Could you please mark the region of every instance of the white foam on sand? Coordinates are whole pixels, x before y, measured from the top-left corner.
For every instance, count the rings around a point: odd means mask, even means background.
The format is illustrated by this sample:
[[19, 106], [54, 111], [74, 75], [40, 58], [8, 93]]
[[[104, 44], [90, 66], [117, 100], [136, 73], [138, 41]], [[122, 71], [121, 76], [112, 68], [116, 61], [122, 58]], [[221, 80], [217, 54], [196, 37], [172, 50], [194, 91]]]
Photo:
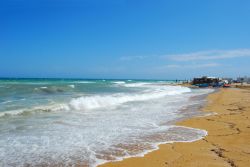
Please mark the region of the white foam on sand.
[[[141, 153], [134, 155], [131, 156], [129, 155], [121, 157], [119, 157], [115, 160], [107, 161], [109, 160], [100, 160], [100, 159], [93, 164], [93, 167], [95, 167], [109, 162], [113, 162], [122, 161], [122, 160], [134, 157], [143, 157], [147, 154], [152, 152], [158, 150], [160, 145], [164, 144], [177, 143], [175, 142], [184, 143], [188, 143], [200, 140], [204, 138], [204, 137], [208, 135], [208, 132], [205, 130], [200, 129], [196, 128], [187, 127], [183, 126], [179, 126], [173, 125], [169, 128], [178, 128], [183, 130], [191, 134], [189, 135], [194, 135], [195, 132], [196, 134], [195, 138], [194, 136], [191, 137], [191, 138], [184, 140], [172, 140], [155, 143], [152, 143], [152, 149], [142, 151]], [[190, 132], [192, 131], [193, 133]]]

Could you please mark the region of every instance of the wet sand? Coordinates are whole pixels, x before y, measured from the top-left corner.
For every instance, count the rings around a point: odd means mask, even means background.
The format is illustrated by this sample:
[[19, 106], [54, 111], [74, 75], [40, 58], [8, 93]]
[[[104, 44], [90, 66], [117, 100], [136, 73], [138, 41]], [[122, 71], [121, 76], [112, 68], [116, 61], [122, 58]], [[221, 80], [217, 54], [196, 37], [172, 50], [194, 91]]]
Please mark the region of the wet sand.
[[209, 116], [192, 118], [176, 123], [179, 125], [202, 129], [208, 131], [208, 136], [199, 141], [188, 143], [182, 143], [164, 144], [157, 150], [147, 154], [143, 157], [138, 157], [130, 158], [117, 162], [110, 162], [100, 166], [103, 167], [184, 167], [198, 167], [202, 166], [217, 167], [246, 167], [250, 165], [250, 91], [242, 89], [222, 89], [218, 92], [211, 94], [207, 97], [208, 101], [207, 105], [201, 110], [204, 112], [215, 112], [218, 114]]

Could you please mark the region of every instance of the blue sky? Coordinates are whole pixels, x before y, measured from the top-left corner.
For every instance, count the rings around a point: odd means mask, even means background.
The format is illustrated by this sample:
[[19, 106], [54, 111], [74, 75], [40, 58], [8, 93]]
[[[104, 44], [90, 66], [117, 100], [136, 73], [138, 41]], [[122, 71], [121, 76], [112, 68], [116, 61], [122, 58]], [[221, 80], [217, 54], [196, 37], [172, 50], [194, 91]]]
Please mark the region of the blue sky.
[[188, 79], [192, 77], [201, 75], [234, 77], [246, 75], [250, 75], [250, 0], [136, 0], [8, 0], [0, 0], [0, 77], [36, 77], [99, 78], [176, 79]]

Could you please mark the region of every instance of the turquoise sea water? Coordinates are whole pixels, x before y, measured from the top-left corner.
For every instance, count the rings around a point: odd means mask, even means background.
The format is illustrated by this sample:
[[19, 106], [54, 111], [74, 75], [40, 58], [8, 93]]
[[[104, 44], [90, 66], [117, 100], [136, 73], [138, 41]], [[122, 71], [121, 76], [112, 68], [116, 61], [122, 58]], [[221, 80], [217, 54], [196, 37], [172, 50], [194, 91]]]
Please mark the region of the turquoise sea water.
[[205, 89], [192, 90], [188, 88], [179, 86], [172, 86], [173, 81], [131, 80], [88, 80], [66, 79], [2, 79], [0, 82], [0, 166], [37, 166], [41, 165], [52, 166], [73, 166], [78, 165], [95, 166], [101, 163], [113, 160], [120, 160], [126, 157], [142, 155], [151, 150], [156, 149], [159, 143], [175, 141], [190, 141], [199, 139], [207, 133], [201, 130], [182, 127], [174, 126], [172, 122], [185, 117], [185, 113], [180, 110], [191, 105], [202, 103], [202, 99], [198, 99], [190, 101], [190, 98], [211, 92], [211, 90]]

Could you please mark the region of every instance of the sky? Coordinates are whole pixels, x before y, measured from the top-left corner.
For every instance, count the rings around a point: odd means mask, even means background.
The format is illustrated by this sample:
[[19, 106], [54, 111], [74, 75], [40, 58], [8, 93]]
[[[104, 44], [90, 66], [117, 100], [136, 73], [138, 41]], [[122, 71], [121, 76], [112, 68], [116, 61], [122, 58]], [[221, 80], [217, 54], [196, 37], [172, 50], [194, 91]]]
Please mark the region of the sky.
[[250, 0], [244, 0], [0, 0], [0, 77], [82, 78], [137, 79], [188, 79], [199, 76], [234, 77], [250, 75]]

